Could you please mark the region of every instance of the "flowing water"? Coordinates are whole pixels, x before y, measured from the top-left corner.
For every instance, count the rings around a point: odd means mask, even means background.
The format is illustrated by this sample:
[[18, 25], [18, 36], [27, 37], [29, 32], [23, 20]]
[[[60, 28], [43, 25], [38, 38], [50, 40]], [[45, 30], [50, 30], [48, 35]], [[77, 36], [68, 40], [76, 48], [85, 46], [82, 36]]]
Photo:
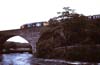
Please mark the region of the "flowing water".
[[4, 54], [0, 56], [1, 59], [2, 57], [0, 64], [1, 65], [100, 65], [96, 63], [92, 63], [80, 62], [68, 62], [67, 60], [67, 62], [63, 60], [57, 60], [51, 59], [53, 60], [47, 59], [34, 58], [32, 54], [26, 52], [24, 53], [16, 53]]

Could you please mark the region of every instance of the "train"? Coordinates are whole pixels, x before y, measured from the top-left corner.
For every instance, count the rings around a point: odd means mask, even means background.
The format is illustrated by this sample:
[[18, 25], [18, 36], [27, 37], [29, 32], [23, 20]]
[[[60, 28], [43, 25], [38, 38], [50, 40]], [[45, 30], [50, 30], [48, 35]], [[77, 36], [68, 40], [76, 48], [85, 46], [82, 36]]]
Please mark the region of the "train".
[[100, 14], [98, 15], [87, 16], [89, 20], [90, 19], [91, 20], [96, 19], [100, 19]]
[[48, 22], [44, 21], [42, 22], [37, 22], [25, 24], [21, 26], [20, 25], [20, 29], [23, 29], [35, 27], [39, 27], [48, 26], [50, 24]]

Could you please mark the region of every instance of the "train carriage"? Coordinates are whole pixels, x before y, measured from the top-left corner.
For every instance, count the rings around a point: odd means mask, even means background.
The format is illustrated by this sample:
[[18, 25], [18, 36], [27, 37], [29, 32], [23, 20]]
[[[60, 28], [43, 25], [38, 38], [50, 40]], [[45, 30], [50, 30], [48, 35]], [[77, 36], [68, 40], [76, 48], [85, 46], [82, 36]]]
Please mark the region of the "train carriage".
[[45, 21], [43, 22], [38, 22], [26, 24], [23, 25], [19, 28], [23, 29], [35, 27], [39, 27], [48, 26], [49, 24], [49, 23]]

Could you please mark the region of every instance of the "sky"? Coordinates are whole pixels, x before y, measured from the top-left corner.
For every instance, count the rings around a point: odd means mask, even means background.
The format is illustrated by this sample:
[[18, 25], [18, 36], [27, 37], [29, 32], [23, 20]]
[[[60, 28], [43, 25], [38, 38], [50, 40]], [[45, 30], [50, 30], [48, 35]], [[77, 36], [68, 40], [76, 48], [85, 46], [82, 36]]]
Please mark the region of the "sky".
[[100, 0], [0, 0], [0, 31], [5, 30], [16, 29], [20, 28], [21, 25], [28, 23], [37, 22], [44, 21], [48, 21], [49, 19], [54, 17], [57, 16], [57, 12], [62, 11], [62, 8], [65, 7], [69, 7], [73, 9], [75, 9], [76, 12], [82, 14], [87, 15], [91, 15], [100, 14]]

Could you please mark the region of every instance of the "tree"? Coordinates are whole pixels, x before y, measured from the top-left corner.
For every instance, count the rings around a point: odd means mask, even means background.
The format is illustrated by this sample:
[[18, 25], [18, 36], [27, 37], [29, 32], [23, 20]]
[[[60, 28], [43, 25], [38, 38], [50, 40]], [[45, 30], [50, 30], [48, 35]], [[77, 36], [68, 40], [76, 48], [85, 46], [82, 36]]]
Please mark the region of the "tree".
[[61, 19], [68, 18], [72, 17], [73, 14], [75, 14], [75, 10], [74, 9], [70, 9], [70, 7], [64, 7], [63, 9], [65, 10], [62, 12], [58, 12], [56, 13], [61, 15], [57, 17], [59, 18], [63, 18]]

